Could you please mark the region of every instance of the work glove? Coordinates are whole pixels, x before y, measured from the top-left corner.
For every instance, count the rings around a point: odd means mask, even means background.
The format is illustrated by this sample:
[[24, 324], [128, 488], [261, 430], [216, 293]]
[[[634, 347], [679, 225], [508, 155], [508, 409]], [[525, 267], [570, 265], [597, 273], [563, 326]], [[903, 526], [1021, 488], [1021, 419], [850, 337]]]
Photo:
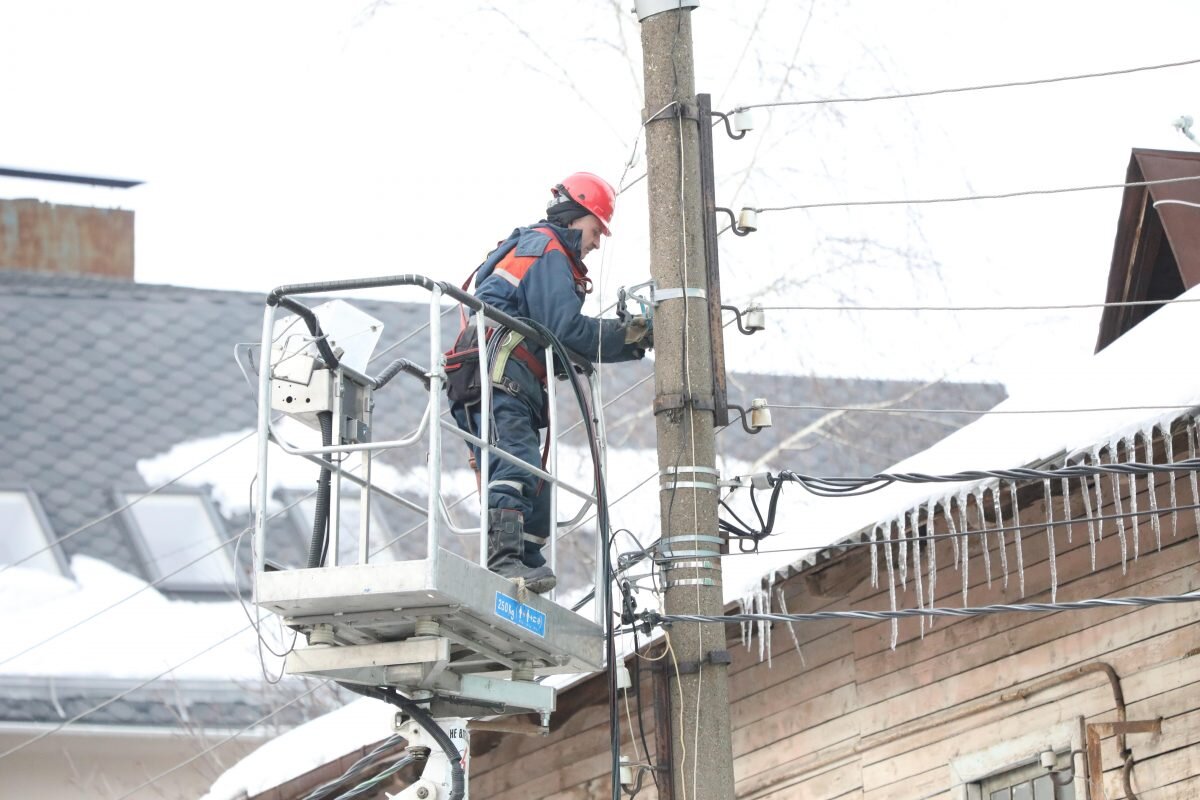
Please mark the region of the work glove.
[[625, 327], [625, 345], [636, 345], [646, 349], [653, 349], [653, 327], [652, 320], [644, 316], [639, 315], [630, 317]]

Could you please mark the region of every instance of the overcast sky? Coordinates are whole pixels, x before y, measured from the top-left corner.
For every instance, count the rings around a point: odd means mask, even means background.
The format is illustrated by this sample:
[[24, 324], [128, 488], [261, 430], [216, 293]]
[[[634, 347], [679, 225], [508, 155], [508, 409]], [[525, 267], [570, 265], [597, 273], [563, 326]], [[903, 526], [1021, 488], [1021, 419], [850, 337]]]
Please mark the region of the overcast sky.
[[[639, 127], [641, 63], [638, 26], [626, 0], [409, 3], [223, 0], [192, 4], [154, 0], [0, 0], [0, 67], [7, 77], [0, 165], [135, 178], [147, 184], [125, 192], [0, 179], [0, 196], [133, 208], [137, 214], [137, 279], [147, 282], [260, 291], [281, 283], [412, 271], [459, 281], [510, 228], [537, 219], [550, 184], [578, 168], [620, 179]], [[1182, 114], [1200, 115], [1200, 65], [1125, 76], [919, 99], [759, 110], [757, 129], [740, 142], [717, 138], [718, 202], [736, 207], [887, 198], [915, 198], [1121, 182], [1133, 147], [1196, 149], [1170, 123]], [[773, 100], [849, 97], [1102, 71], [1199, 57], [1200, 4], [1183, 0], [1138, 3], [1096, 2], [755, 2], [705, 1], [694, 13], [698, 91], [710, 91], [718, 108]], [[1102, 301], [1121, 193], [1110, 191], [934, 206], [811, 210], [764, 214], [750, 238], [721, 237], [725, 300], [768, 303], [1048, 303]], [[1092, 349], [1098, 312], [980, 314], [778, 313], [768, 334], [728, 339], [730, 363], [823, 374], [997, 379], [1020, 388]], [[590, 261], [607, 306], [618, 287], [648, 278], [646, 201], [643, 182], [621, 197], [612, 237]], [[646, 169], [639, 156], [626, 181]]]

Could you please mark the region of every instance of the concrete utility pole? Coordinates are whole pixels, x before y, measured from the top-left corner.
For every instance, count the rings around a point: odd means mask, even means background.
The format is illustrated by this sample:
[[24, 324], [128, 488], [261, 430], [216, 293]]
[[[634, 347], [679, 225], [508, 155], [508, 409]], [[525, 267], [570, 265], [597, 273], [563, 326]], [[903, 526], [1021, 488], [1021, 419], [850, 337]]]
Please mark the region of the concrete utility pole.
[[[642, 25], [645, 97], [646, 141], [650, 219], [651, 271], [660, 303], [655, 310], [656, 384], [655, 398], [662, 524], [662, 551], [686, 554], [686, 559], [666, 563], [666, 613], [723, 614], [717, 511], [710, 314], [703, 290], [706, 283], [698, 137], [698, 124], [709, 125], [711, 120], [697, 120], [690, 13], [699, 0], [637, 0], [636, 10]], [[726, 668], [728, 657], [724, 624], [676, 625], [668, 630], [680, 676], [669, 659], [662, 663], [673, 689], [670, 693], [672, 730], [671, 767], [675, 798], [694, 800], [726, 800], [734, 796], [731, 738]]]

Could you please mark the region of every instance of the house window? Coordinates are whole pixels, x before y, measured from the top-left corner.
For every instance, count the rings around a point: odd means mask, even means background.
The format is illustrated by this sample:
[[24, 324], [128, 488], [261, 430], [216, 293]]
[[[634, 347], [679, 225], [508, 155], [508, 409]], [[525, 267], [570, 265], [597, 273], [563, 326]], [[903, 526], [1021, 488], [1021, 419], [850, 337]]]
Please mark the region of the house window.
[[54, 545], [54, 539], [45, 516], [33, 493], [25, 490], [0, 490], [0, 530], [4, 531], [0, 539], [0, 564], [17, 564], [21, 567], [41, 570], [60, 575], [65, 573], [62, 557]]
[[203, 495], [183, 492], [159, 492], [154, 494], [125, 493], [122, 498], [125, 503], [133, 502], [126, 512], [132, 522], [130, 526], [152, 579], [159, 580], [158, 588], [168, 591], [195, 592], [226, 591], [234, 586], [234, 575], [230, 551], [232, 544], [222, 546], [225, 536], [217, 515]]
[[[1034, 726], [1025, 733], [1014, 736], [1011, 730], [997, 731], [995, 743], [985, 749], [961, 754], [950, 761], [949, 766], [954, 786], [950, 796], [956, 800], [1074, 800], [1085, 796], [1083, 769], [1074, 769], [1077, 754], [1082, 752], [1082, 718], [1076, 717], [1043, 730]], [[1052, 754], [1053, 769], [1043, 766]]]
[[1075, 800], [1076, 797], [1067, 756], [1057, 755], [1056, 772], [1051, 772], [1039, 764], [1026, 765], [980, 781], [981, 796], [986, 800]]

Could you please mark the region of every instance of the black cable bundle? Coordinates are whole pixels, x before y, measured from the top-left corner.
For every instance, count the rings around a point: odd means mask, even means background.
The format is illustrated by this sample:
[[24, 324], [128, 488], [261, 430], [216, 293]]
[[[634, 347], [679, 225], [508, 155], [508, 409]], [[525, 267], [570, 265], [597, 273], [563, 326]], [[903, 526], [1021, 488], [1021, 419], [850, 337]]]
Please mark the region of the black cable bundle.
[[[596, 490], [598, 535], [604, 545], [602, 549], [603, 571], [606, 578], [603, 589], [603, 607], [610, 610], [605, 622], [606, 661], [608, 668], [612, 798], [617, 800], [621, 799], [619, 710], [617, 697], [615, 633], [611, 611], [612, 607], [612, 582], [614, 578], [610, 556], [610, 526], [606, 488], [600, 468], [601, 458], [596, 445], [596, 433], [588, 403], [565, 347], [549, 329], [532, 319], [518, 318], [545, 338], [569, 377], [571, 385], [581, 410], [581, 415], [592, 454]], [[556, 522], [552, 522], [551, 535], [555, 535]]]
[[[718, 503], [737, 521], [737, 525], [718, 518], [718, 526], [721, 531], [742, 540], [738, 545], [743, 552], [752, 552], [757, 550], [758, 543], [772, 533], [774, 527], [778, 501], [784, 481], [768, 475], [767, 479], [772, 488], [767, 517], [765, 521], [758, 505], [756, 497], [757, 489], [752, 485], [750, 489], [750, 500], [758, 519], [759, 527], [756, 531], [745, 523], [722, 498]], [[745, 547], [744, 540], [749, 540], [753, 546]]]

